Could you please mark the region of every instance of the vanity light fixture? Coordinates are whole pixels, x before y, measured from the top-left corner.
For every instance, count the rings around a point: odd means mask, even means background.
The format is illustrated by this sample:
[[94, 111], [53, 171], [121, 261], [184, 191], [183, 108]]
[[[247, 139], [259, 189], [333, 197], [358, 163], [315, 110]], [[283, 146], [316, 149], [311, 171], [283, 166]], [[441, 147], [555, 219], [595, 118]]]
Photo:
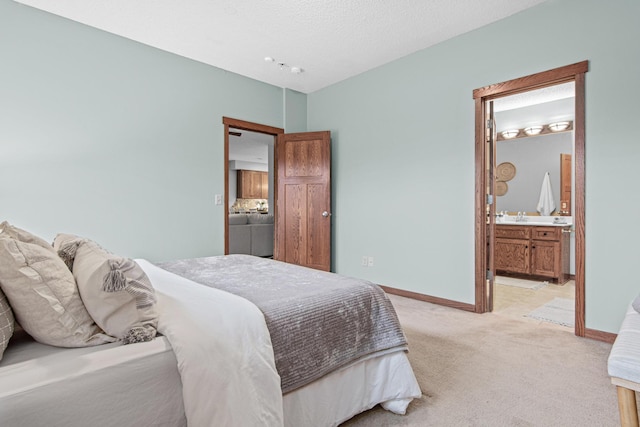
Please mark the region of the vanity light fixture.
[[506, 130], [501, 132], [501, 135], [506, 139], [511, 139], [515, 137], [519, 134], [519, 130], [517, 129], [509, 129], [511, 130]]
[[527, 135], [531, 136], [540, 134], [543, 128], [542, 126], [532, 126], [524, 129], [524, 131]]
[[553, 132], [557, 132], [565, 130], [569, 127], [570, 123], [568, 121], [564, 121], [562, 122], [558, 122], [549, 124], [548, 126], [549, 130]]

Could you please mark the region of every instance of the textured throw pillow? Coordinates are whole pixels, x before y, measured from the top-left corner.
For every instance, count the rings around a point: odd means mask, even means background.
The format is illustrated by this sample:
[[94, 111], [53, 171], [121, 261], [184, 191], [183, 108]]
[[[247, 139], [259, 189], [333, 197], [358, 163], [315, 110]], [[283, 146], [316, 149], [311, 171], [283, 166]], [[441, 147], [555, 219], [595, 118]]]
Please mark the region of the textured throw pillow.
[[70, 271], [72, 271], [75, 254], [75, 251], [80, 242], [87, 239], [71, 234], [60, 233], [54, 238], [53, 245], [53, 249], [60, 257], [66, 264]]
[[0, 233], [0, 286], [8, 299], [16, 319], [28, 334], [38, 341], [46, 344], [63, 347], [82, 347], [96, 345], [114, 341], [113, 337], [106, 336], [91, 318], [82, 301], [73, 276], [64, 263], [53, 251], [39, 245], [10, 238], [4, 233]]
[[13, 239], [18, 240], [22, 242], [35, 244], [51, 251], [54, 251], [53, 246], [43, 239], [38, 236], [32, 234], [27, 231], [14, 226], [10, 224], [6, 221], [0, 223], [0, 233], [3, 233]]
[[7, 347], [14, 330], [15, 322], [12, 310], [6, 297], [0, 289], [0, 360], [2, 360], [3, 353]]
[[[79, 242], [74, 250], [73, 273], [85, 305], [96, 323], [108, 334], [122, 340], [126, 344], [151, 340], [156, 336], [157, 320], [155, 292], [148, 277], [135, 261], [109, 253], [91, 240], [86, 239]], [[69, 242], [59, 250], [69, 250], [69, 246], [78, 242]]]

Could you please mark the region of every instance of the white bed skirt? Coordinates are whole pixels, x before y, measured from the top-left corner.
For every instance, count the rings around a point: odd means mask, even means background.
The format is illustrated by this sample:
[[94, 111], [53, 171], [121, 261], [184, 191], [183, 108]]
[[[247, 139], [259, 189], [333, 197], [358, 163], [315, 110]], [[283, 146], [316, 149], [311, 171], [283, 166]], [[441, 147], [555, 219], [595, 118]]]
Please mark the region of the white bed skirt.
[[398, 414], [405, 414], [407, 407], [413, 398], [420, 398], [421, 392], [405, 352], [397, 351], [365, 359], [338, 370], [306, 386], [285, 395], [283, 399], [285, 426], [335, 426], [380, 403], [386, 409]]

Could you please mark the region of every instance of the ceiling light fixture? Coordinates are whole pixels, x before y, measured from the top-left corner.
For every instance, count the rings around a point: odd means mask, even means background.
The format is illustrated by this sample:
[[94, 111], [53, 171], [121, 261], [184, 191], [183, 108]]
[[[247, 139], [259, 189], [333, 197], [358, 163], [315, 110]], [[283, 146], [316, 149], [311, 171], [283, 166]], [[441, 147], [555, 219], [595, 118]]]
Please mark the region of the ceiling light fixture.
[[511, 130], [506, 130], [501, 132], [501, 135], [506, 139], [511, 139], [515, 137], [519, 134], [519, 130], [517, 129], [509, 129]]
[[564, 121], [562, 122], [558, 122], [549, 124], [548, 127], [552, 132], [559, 132], [565, 130], [569, 127], [570, 123], [568, 121]]
[[276, 63], [278, 67], [282, 70], [288, 69], [292, 74], [300, 74], [304, 72], [304, 71], [305, 70], [300, 67], [296, 66], [291, 66], [284, 62], [276, 62], [276, 60], [272, 57], [268, 56], [264, 58], [264, 61], [270, 63]]
[[532, 126], [524, 129], [524, 131], [527, 135], [531, 136], [540, 134], [543, 128], [542, 126]]

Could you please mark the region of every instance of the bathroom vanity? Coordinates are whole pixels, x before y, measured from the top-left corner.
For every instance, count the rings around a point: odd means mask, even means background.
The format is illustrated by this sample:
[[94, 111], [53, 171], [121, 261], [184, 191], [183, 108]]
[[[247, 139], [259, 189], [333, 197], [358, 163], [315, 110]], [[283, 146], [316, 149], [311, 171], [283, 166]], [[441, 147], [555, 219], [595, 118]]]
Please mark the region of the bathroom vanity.
[[497, 273], [515, 273], [519, 275], [527, 275], [551, 279], [554, 283], [563, 284], [569, 280], [570, 264], [570, 241], [571, 225], [556, 225], [552, 224], [536, 225], [524, 223], [508, 223], [504, 224], [496, 224], [494, 260]]

